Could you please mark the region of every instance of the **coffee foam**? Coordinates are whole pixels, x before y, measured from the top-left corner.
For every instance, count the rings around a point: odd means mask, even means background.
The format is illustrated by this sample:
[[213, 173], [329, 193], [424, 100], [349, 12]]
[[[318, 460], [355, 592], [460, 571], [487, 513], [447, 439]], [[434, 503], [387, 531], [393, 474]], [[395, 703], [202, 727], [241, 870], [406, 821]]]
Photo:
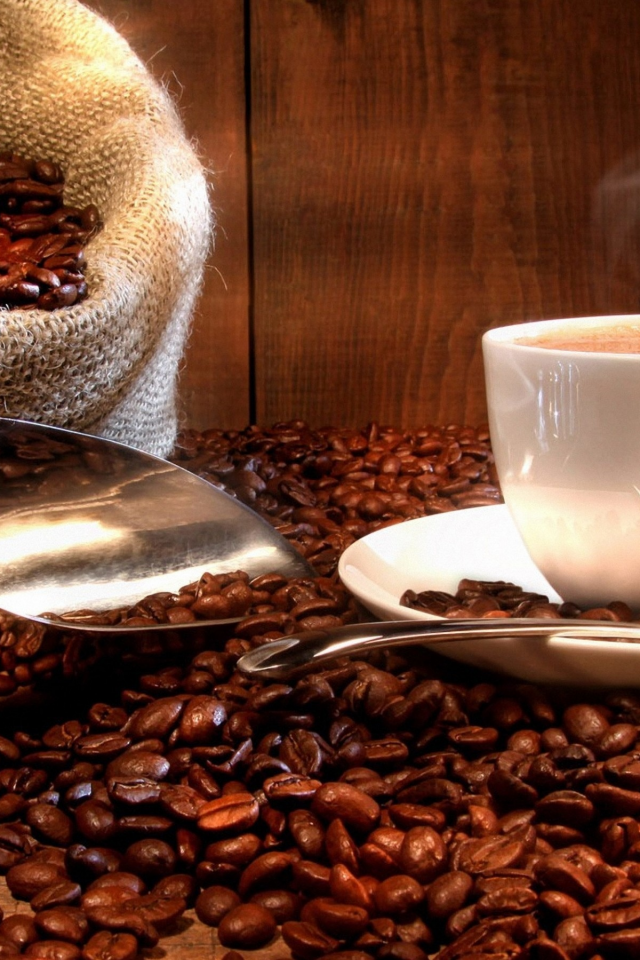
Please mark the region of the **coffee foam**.
[[619, 324], [584, 328], [572, 327], [560, 328], [535, 336], [519, 338], [514, 341], [524, 346], [533, 346], [548, 349], [572, 351], [629, 354], [640, 353], [640, 325]]

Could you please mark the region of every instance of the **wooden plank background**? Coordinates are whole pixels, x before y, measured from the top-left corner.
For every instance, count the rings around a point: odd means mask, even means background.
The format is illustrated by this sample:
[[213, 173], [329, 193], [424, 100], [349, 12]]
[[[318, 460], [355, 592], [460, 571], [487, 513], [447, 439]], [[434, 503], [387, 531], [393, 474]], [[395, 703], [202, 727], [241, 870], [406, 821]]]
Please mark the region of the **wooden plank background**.
[[219, 228], [180, 384], [185, 420], [189, 425], [235, 427], [302, 416], [312, 424], [364, 425], [372, 418], [409, 427], [435, 421], [480, 421], [485, 415], [480, 335], [489, 326], [542, 317], [637, 311], [640, 252], [640, 132], [636, 120], [640, 95], [640, 4], [635, 0], [332, 0], [93, 0], [87, 4], [110, 18], [151, 69], [176, 94], [185, 124], [210, 171]]
[[110, 20], [154, 75], [173, 94], [187, 131], [208, 173], [212, 201], [218, 223], [215, 247], [207, 263], [202, 294], [195, 313], [192, 334], [183, 364], [180, 395], [183, 423], [194, 427], [246, 425], [250, 420], [249, 327], [249, 287], [247, 229], [247, 175], [244, 6], [242, 0], [86, 0], [85, 5]]

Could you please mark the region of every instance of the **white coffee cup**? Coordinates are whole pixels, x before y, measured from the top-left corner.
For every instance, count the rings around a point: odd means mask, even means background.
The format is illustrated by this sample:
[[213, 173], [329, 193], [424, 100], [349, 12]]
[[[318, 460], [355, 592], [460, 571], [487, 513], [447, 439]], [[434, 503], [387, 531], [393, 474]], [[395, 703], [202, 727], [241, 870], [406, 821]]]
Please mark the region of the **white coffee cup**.
[[[563, 598], [589, 608], [622, 599], [636, 611], [640, 610], [640, 314], [541, 321], [492, 329], [482, 339], [491, 441], [504, 499], [534, 563]], [[540, 346], [540, 337], [553, 346]]]

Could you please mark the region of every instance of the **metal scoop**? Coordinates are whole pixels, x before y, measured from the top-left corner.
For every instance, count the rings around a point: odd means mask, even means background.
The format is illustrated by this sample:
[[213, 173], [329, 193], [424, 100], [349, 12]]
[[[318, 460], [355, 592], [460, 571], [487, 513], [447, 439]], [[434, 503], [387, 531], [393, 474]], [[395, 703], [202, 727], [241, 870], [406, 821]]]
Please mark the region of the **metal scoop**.
[[286, 680], [298, 674], [311, 671], [324, 662], [351, 655], [369, 652], [377, 648], [412, 644], [435, 645], [439, 643], [475, 639], [524, 636], [540, 638], [587, 639], [640, 642], [640, 624], [633, 625], [608, 621], [560, 619], [506, 618], [502, 619], [426, 620], [391, 621], [348, 625], [326, 630], [316, 630], [271, 641], [253, 650], [239, 659], [237, 666], [245, 674], [258, 679]]
[[[99, 612], [130, 606], [152, 594], [167, 591], [174, 593], [205, 573], [244, 571], [252, 577], [277, 571], [288, 577], [315, 577], [315, 572], [299, 552], [258, 514], [228, 494], [177, 465], [116, 442], [63, 429], [10, 419], [0, 419], [0, 609], [29, 619], [46, 622], [71, 611], [88, 610]], [[101, 626], [64, 617], [65, 628], [100, 630], [143, 629], [124, 625]], [[192, 626], [237, 621], [196, 621]], [[162, 624], [145, 629], [162, 629]]]

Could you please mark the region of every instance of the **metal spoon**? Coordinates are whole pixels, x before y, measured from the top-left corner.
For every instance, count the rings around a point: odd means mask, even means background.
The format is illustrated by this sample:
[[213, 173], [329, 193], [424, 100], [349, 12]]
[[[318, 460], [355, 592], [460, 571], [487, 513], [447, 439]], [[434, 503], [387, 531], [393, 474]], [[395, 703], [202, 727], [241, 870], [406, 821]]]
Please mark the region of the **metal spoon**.
[[622, 640], [634, 642], [640, 641], [640, 624], [632, 625], [608, 621], [589, 620], [506, 618], [502, 619], [483, 619], [404, 621], [391, 621], [350, 625], [324, 630], [314, 630], [272, 641], [253, 650], [239, 659], [237, 666], [245, 674], [258, 679], [283, 680], [314, 669], [321, 663], [341, 657], [370, 651], [377, 648], [411, 644], [436, 645], [443, 642], [500, 637], [519, 637]]
[[[305, 578], [316, 574], [299, 552], [267, 522], [238, 500], [181, 467], [122, 444], [69, 430], [9, 419], [0, 419], [0, 609], [43, 623], [70, 611], [85, 609], [100, 612], [130, 606], [151, 594], [164, 591], [175, 592], [205, 573], [244, 571], [252, 577], [273, 572]], [[127, 626], [103, 626], [64, 618], [65, 628], [101, 630], [133, 629]], [[233, 621], [196, 621], [192, 626]]]

